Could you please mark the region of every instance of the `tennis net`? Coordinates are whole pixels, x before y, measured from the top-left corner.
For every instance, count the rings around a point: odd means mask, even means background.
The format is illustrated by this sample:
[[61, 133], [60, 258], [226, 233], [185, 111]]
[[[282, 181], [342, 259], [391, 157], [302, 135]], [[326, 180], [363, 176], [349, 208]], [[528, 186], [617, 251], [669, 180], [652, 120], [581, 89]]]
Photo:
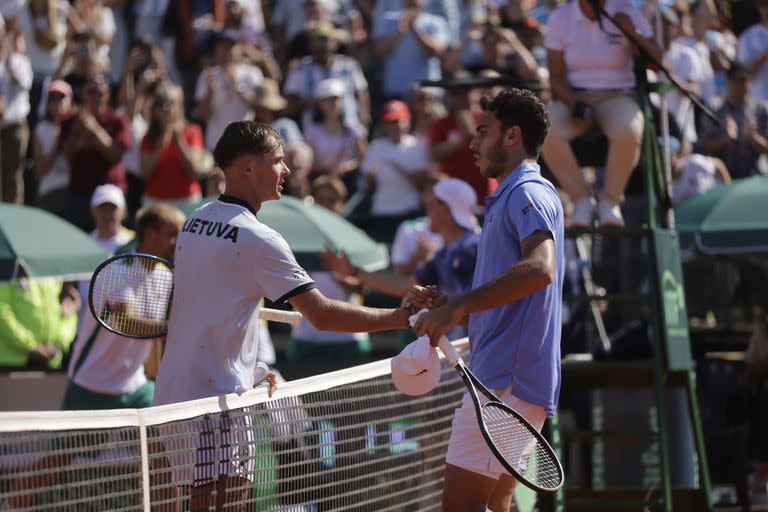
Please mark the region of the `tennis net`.
[[[276, 396], [269, 400], [263, 387], [238, 395], [231, 395], [140, 410], [0, 413], [0, 510], [49, 511], [136, 511], [193, 509], [191, 490], [212, 486], [213, 495], [227, 496], [240, 507], [232, 510], [317, 512], [324, 511], [415, 511], [440, 510], [444, 460], [453, 411], [460, 402], [464, 387], [454, 370], [443, 361], [443, 374], [438, 388], [424, 396], [412, 397], [401, 394], [392, 386], [389, 359], [279, 385]], [[226, 490], [216, 488], [217, 476], [229, 474]], [[457, 344], [458, 349], [466, 349], [466, 339]]]

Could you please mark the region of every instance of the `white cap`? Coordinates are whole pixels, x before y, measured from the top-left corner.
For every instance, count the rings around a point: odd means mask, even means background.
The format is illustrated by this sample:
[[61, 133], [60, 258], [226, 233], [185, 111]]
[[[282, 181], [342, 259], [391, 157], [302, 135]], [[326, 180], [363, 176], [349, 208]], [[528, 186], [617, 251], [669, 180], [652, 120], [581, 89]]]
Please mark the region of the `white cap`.
[[436, 349], [430, 345], [428, 336], [422, 336], [405, 347], [402, 352], [391, 360], [391, 373], [394, 386], [402, 393], [412, 396], [422, 395], [428, 393], [434, 389], [440, 381], [441, 373], [441, 364]]
[[105, 203], [109, 203], [113, 204], [119, 208], [125, 208], [126, 204], [125, 201], [125, 197], [122, 190], [118, 186], [111, 184], [105, 184], [103, 185], [97, 186], [92, 195], [91, 200], [91, 207], [95, 207]]
[[474, 213], [477, 201], [477, 196], [475, 191], [469, 184], [462, 180], [455, 178], [448, 178], [438, 181], [433, 187], [433, 192], [436, 197], [448, 205], [452, 216], [457, 224], [469, 230], [477, 230], [479, 226]]
[[331, 97], [338, 97], [340, 98], [344, 96], [346, 89], [345, 85], [340, 79], [330, 78], [319, 81], [315, 90], [314, 97], [319, 99]]

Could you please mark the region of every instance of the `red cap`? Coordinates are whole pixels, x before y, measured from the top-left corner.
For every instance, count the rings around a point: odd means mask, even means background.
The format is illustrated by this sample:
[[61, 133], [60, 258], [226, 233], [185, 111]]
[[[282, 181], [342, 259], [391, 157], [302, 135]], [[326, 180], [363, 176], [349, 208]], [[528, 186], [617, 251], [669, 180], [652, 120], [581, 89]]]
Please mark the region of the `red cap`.
[[405, 119], [411, 119], [411, 114], [406, 104], [399, 100], [390, 100], [383, 106], [381, 114], [381, 120], [387, 122]]

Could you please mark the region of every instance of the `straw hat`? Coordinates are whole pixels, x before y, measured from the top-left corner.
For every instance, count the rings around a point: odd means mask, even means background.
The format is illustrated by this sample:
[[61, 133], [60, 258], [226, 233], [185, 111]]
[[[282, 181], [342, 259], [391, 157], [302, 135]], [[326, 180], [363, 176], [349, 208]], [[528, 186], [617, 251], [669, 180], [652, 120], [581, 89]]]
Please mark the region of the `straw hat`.
[[281, 96], [278, 83], [274, 80], [269, 78], [264, 78], [260, 84], [255, 87], [257, 98], [257, 106], [259, 106], [272, 111], [281, 111], [287, 106], [287, 100]]

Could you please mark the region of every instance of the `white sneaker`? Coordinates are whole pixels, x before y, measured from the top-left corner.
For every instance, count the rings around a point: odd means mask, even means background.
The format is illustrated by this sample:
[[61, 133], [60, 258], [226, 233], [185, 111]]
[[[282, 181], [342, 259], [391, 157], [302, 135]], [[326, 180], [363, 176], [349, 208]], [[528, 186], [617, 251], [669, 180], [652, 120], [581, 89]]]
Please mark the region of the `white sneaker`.
[[571, 217], [571, 227], [578, 228], [586, 228], [592, 226], [595, 210], [596, 203], [594, 197], [585, 197], [574, 202], [573, 211]]
[[624, 222], [620, 207], [617, 203], [606, 199], [600, 199], [597, 205], [598, 219], [599, 226], [604, 227], [624, 227]]

